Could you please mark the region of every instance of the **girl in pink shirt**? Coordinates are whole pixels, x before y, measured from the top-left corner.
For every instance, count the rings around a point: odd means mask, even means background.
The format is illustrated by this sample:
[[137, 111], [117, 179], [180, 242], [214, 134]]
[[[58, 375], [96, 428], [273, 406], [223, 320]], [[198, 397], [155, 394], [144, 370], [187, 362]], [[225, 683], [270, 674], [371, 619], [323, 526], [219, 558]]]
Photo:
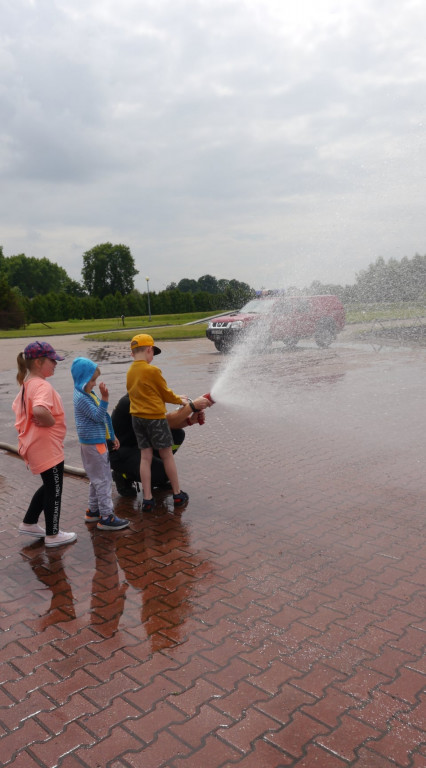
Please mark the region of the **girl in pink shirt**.
[[[72, 542], [77, 538], [75, 533], [61, 531], [59, 527], [64, 467], [64, 456], [63, 443], [66, 432], [65, 416], [62, 401], [59, 395], [46, 379], [54, 374], [57, 361], [64, 359], [46, 342], [37, 342], [30, 343], [17, 357], [18, 371], [16, 379], [21, 386], [19, 392], [12, 405], [16, 417], [15, 426], [18, 432], [19, 453], [33, 474], [41, 474], [42, 484], [33, 496], [23, 521], [19, 526], [19, 532], [36, 538], [44, 538], [46, 547], [54, 547]], [[44, 510], [46, 529], [42, 528], [37, 521]]]

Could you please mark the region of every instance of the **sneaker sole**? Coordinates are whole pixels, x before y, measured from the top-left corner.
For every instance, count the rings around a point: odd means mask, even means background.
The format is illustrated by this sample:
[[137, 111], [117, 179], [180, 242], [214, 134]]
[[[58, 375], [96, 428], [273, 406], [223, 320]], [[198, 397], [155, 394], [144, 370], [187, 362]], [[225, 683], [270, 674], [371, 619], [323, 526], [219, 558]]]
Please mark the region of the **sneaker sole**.
[[64, 541], [52, 543], [45, 542], [45, 547], [49, 548], [53, 548], [65, 545], [70, 544], [76, 541], [77, 537], [76, 535], [74, 538]]
[[96, 517], [85, 517], [85, 522], [99, 522], [100, 520], [100, 516]]
[[97, 527], [97, 528], [101, 530], [111, 530], [116, 531], [121, 530], [128, 527], [130, 523], [128, 523], [121, 525], [106, 525], [99, 523], [98, 522]]
[[43, 538], [45, 537], [45, 533], [38, 533], [26, 531], [19, 530], [19, 534], [29, 536], [35, 538]]

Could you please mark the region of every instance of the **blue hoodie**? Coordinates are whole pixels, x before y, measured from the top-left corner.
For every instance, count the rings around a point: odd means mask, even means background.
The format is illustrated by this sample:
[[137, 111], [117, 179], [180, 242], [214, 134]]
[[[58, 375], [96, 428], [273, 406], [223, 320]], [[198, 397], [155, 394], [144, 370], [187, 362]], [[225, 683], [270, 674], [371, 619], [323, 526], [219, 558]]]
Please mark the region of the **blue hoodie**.
[[102, 400], [93, 392], [89, 394], [84, 391], [84, 387], [91, 379], [98, 366], [91, 359], [80, 357], [74, 360], [71, 367], [71, 371], [74, 382], [74, 392], [73, 397], [75, 421], [78, 436], [80, 443], [89, 444], [98, 444], [105, 443], [107, 438], [113, 440], [115, 436], [110, 416], [107, 411], [108, 403]]

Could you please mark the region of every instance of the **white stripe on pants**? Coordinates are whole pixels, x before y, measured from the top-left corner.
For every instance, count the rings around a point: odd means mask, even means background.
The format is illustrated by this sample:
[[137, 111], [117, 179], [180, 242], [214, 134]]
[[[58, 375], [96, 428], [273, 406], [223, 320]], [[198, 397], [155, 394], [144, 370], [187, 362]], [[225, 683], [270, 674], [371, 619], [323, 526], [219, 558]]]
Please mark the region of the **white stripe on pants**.
[[112, 478], [108, 451], [102, 454], [99, 453], [95, 445], [85, 444], [80, 445], [81, 451], [82, 463], [90, 481], [89, 490], [89, 508], [92, 513], [99, 511], [101, 517], [106, 517], [113, 513], [112, 490]]

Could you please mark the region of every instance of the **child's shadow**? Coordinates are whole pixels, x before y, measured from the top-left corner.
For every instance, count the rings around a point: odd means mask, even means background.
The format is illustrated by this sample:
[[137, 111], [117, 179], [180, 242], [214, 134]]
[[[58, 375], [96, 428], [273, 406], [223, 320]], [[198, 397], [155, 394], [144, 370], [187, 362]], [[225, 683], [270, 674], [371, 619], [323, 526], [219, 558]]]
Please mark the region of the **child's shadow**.
[[90, 623], [95, 627], [97, 631], [105, 637], [110, 637], [117, 631], [121, 617], [123, 613], [128, 585], [127, 581], [121, 581], [118, 567], [116, 550], [119, 538], [116, 533], [107, 533], [97, 530], [96, 526], [90, 526], [90, 538], [92, 543], [95, 560], [95, 565], [92, 580], [92, 586], [90, 600]]
[[59, 549], [54, 551], [41, 549], [34, 550], [30, 546], [21, 551], [21, 556], [30, 563], [31, 568], [39, 581], [51, 592], [50, 604], [46, 611], [38, 618], [34, 620], [34, 629], [41, 631], [52, 625], [72, 620], [76, 618], [73, 593], [62, 562], [62, 553]]

